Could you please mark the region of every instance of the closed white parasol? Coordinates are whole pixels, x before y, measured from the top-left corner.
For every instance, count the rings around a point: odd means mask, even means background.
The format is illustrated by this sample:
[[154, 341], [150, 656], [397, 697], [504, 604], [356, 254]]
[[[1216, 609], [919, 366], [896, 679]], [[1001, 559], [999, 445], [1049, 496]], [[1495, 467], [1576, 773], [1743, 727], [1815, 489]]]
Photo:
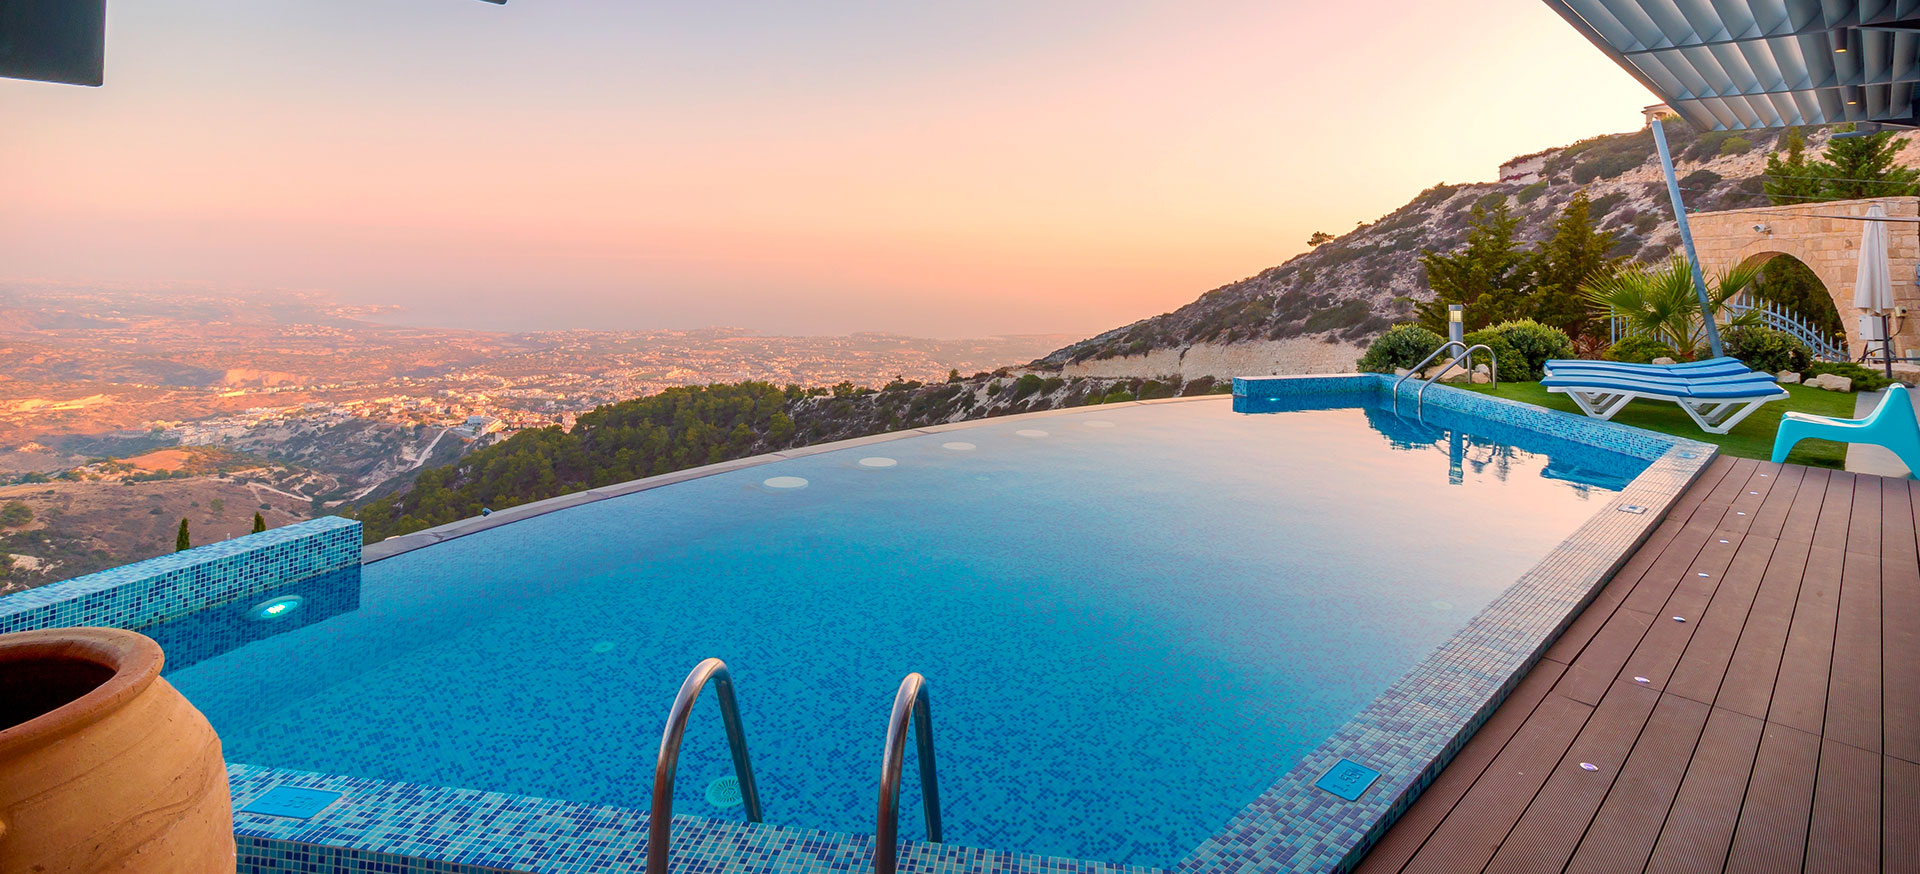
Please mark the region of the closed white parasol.
[[1871, 351], [1877, 349], [1886, 360], [1890, 377], [1891, 358], [1887, 332], [1887, 317], [1894, 308], [1888, 252], [1888, 234], [1885, 221], [1886, 213], [1880, 204], [1873, 203], [1865, 215], [1863, 238], [1859, 250], [1859, 260], [1854, 293], [1854, 305], [1865, 314], [1860, 319], [1860, 332]]

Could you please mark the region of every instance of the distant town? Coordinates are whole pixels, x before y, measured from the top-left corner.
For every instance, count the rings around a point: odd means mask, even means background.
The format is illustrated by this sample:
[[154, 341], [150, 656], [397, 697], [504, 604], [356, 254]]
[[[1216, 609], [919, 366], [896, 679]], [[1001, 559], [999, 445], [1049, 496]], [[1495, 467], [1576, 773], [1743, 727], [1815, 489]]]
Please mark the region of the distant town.
[[[0, 282], [0, 502], [23, 501], [38, 521], [0, 530], [0, 551], [39, 583], [159, 552], [180, 518], [195, 520], [213, 537], [243, 533], [256, 510], [274, 525], [355, 505], [404, 486], [413, 474], [529, 428], [572, 427], [577, 416], [600, 405], [678, 386], [755, 379], [782, 385], [876, 387], [898, 379], [934, 381], [1032, 360], [1076, 339], [1062, 334], [950, 340], [867, 333], [840, 336], [769, 336], [738, 329], [500, 333], [387, 325], [394, 313], [340, 304], [313, 292], [106, 288]], [[123, 510], [137, 505], [143, 524], [128, 527]]]

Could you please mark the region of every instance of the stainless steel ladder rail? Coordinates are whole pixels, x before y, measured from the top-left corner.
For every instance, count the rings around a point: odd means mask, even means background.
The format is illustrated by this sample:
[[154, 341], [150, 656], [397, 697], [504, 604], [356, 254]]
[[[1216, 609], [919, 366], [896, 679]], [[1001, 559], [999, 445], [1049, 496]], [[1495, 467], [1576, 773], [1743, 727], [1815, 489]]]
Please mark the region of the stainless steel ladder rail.
[[895, 874], [897, 869], [898, 819], [898, 791], [905, 750], [906, 729], [910, 718], [914, 728], [928, 841], [942, 843], [939, 797], [929, 699], [924, 676], [915, 671], [904, 678], [896, 695], [886, 733], [879, 793], [873, 871], [877, 874]]
[[1442, 353], [1456, 347], [1462, 347], [1462, 344], [1452, 340], [1448, 340], [1425, 357], [1406, 374], [1401, 376], [1394, 384], [1391, 391], [1393, 408], [1397, 413], [1398, 389], [1402, 383], [1418, 375], [1425, 366]]
[[717, 658], [707, 658], [699, 663], [687, 676], [670, 709], [659, 748], [649, 816], [646, 874], [668, 874], [674, 780], [681, 742], [691, 710], [703, 688], [711, 679], [716, 687], [728, 741], [748, 821], [757, 823], [762, 820], [761, 806], [750, 763], [742, 724], [730, 674], [724, 662]]
[[[1491, 363], [1489, 371], [1490, 386], [1497, 388], [1497, 356], [1486, 344], [1476, 344], [1469, 347], [1442, 367], [1434, 376], [1422, 382], [1417, 394], [1417, 415], [1423, 415], [1424, 393], [1429, 386], [1443, 376], [1451, 369], [1465, 360], [1470, 361], [1473, 350], [1486, 350]], [[1397, 383], [1396, 385], [1396, 401], [1397, 399]]]

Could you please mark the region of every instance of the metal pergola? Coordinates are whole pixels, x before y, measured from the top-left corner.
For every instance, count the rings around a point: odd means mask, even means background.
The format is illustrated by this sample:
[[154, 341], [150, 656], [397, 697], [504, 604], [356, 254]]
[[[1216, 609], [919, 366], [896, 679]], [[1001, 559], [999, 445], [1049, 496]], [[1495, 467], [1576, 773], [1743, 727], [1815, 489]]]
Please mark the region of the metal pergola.
[[1916, 86], [1920, 84], [1920, 0], [1544, 0], [1558, 13], [1697, 130], [1732, 130], [1845, 123], [1902, 127], [1920, 126], [1915, 109]]

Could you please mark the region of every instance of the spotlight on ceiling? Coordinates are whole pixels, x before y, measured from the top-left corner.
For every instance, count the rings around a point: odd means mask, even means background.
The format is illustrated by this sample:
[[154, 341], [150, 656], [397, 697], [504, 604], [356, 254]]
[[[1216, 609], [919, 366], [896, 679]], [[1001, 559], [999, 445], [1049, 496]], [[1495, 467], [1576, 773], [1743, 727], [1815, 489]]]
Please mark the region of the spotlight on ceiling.
[[1849, 38], [1846, 28], [1827, 30], [1827, 36], [1830, 48], [1835, 53], [1847, 53]]

